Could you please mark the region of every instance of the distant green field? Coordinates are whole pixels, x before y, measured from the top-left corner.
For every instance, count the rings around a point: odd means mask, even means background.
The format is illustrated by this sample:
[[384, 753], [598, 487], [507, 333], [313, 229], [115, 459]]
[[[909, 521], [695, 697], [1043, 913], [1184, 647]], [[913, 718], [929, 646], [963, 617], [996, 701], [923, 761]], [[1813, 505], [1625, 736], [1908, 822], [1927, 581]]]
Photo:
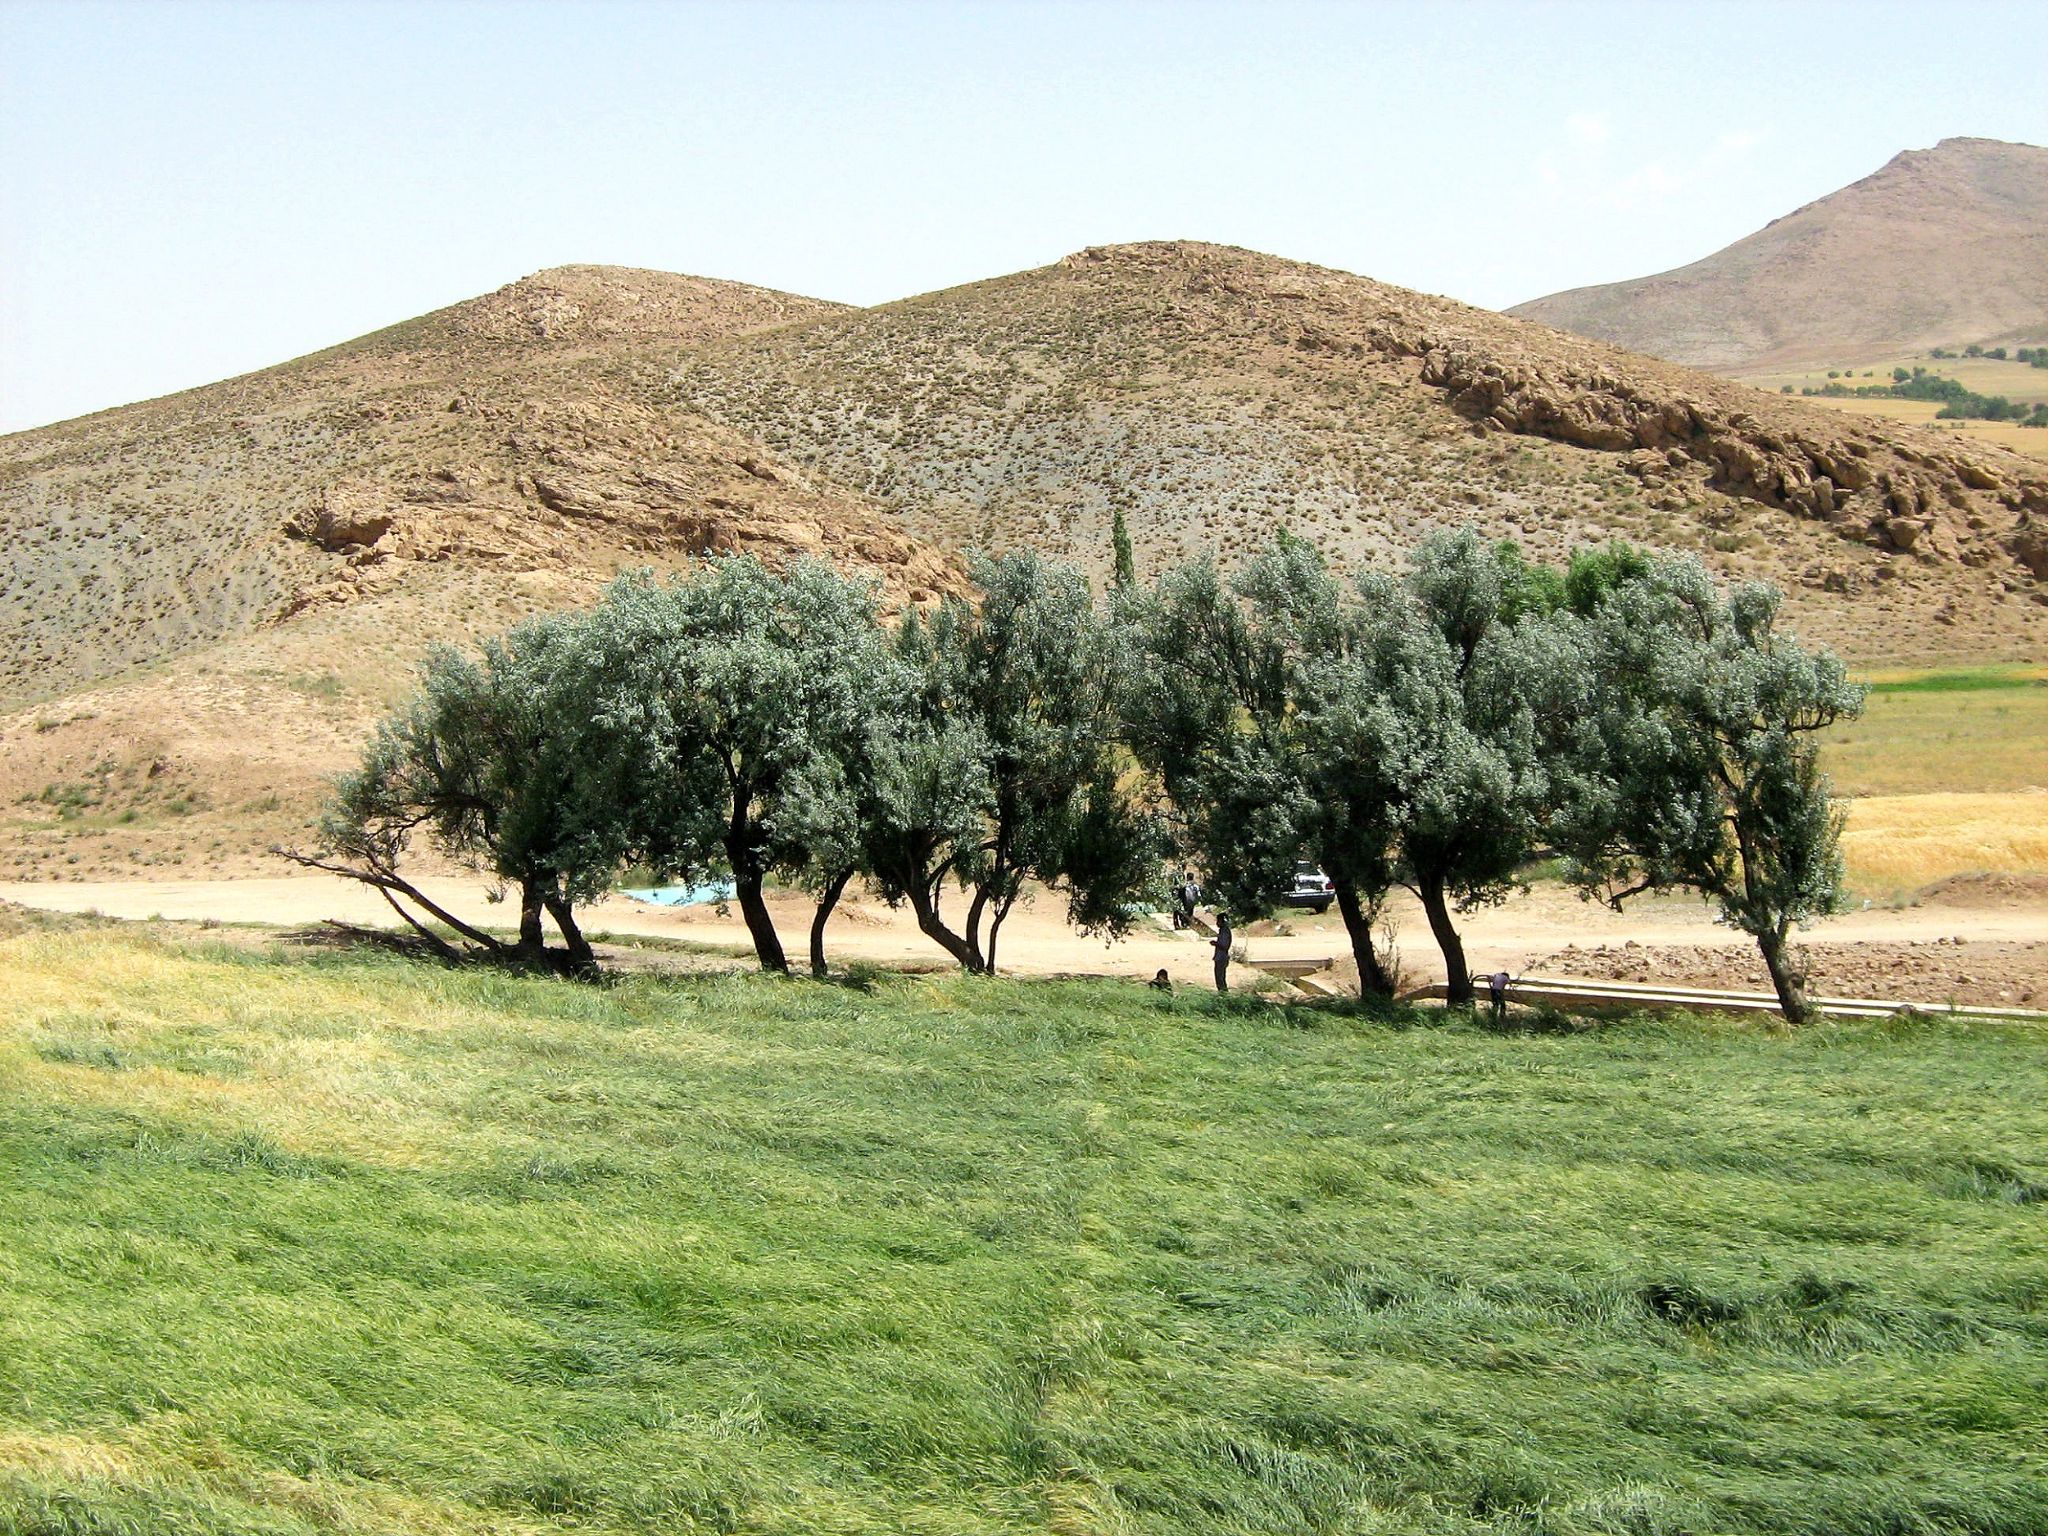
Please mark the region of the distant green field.
[[1802, 1031], [1644, 1020], [1587, 1032], [1496, 1032], [1422, 1013], [1391, 1021], [1107, 985], [884, 978], [874, 991], [748, 976], [585, 985], [449, 972], [389, 958], [260, 953], [91, 931], [29, 931], [0, 941], [0, 1527], [14, 1533], [617, 1532], [950, 1533], [2031, 1533], [2048, 1525], [2048, 1037], [2017, 1025], [1837, 1025]]
[[1826, 738], [1825, 761], [1839, 791], [1854, 795], [1889, 795], [1936, 792], [1999, 793], [2048, 786], [2048, 670], [2038, 666], [1877, 673], [1863, 680], [1869, 692], [1863, 718], [1837, 726]]

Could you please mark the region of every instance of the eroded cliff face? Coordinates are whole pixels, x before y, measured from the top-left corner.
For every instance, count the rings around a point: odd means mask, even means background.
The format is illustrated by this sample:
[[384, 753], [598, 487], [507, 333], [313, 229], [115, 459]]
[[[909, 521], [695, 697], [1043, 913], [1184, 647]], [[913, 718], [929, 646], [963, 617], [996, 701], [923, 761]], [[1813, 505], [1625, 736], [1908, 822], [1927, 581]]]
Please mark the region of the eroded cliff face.
[[1833, 525], [1846, 537], [1881, 548], [1979, 566], [2007, 560], [2043, 579], [2043, 522], [2048, 519], [2048, 476], [2016, 456], [1915, 441], [1921, 434], [1835, 423], [1812, 413], [1772, 421], [1728, 403], [1607, 373], [1536, 367], [1485, 355], [1467, 344], [1431, 348], [1421, 356], [1421, 380], [1446, 392], [1454, 408], [1477, 423], [1622, 454], [1624, 466], [1655, 492], [1697, 485]]
[[780, 461], [760, 444], [703, 421], [659, 411], [627, 395], [602, 390], [571, 399], [540, 402], [514, 395], [460, 402], [480, 427], [472, 450], [434, 464], [381, 466], [320, 485], [282, 521], [285, 534], [331, 557], [317, 578], [300, 586], [269, 620], [280, 623], [316, 604], [350, 602], [403, 582], [411, 566], [472, 562], [503, 572], [547, 572], [591, 582], [638, 564], [671, 569], [705, 556], [750, 552], [774, 565], [812, 556], [873, 577], [891, 608], [920, 603], [965, 586], [962, 560], [902, 534], [873, 503]]

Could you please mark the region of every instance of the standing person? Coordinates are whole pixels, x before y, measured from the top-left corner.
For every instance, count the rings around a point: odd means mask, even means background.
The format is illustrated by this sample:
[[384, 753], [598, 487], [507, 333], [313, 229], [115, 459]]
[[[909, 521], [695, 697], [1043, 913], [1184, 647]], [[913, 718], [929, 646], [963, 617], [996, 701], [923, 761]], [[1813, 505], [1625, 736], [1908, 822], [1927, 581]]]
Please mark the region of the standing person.
[[1228, 993], [1227, 973], [1231, 955], [1233, 932], [1228, 915], [1219, 909], [1216, 914], [1213, 945], [1214, 955], [1214, 977], [1216, 990], [1219, 994]]
[[1179, 891], [1182, 913], [1180, 926], [1184, 928], [1192, 926], [1196, 910], [1201, 894], [1201, 889], [1192, 868], [1184, 871]]
[[1494, 1023], [1504, 1022], [1506, 1000], [1509, 987], [1513, 977], [1503, 968], [1487, 977], [1491, 1004], [1491, 1016]]

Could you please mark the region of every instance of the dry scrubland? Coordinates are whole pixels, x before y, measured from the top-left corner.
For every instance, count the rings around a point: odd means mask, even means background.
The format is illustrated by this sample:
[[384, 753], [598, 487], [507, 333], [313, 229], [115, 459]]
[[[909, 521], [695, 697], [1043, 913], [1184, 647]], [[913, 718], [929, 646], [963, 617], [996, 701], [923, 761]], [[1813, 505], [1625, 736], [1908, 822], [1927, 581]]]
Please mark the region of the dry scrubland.
[[313, 955], [18, 922], [0, 944], [0, 1151], [10, 1168], [0, 1269], [0, 1529], [40, 1533], [791, 1532], [1381, 1532], [1665, 1536], [1704, 1531], [2020, 1536], [2048, 1525], [2048, 1251], [2039, 1240], [2048, 1180], [2048, 1062], [2038, 1030], [1987, 1024], [1832, 1025], [1801, 1032], [1644, 1019], [1586, 1031], [1531, 1017], [1498, 1034], [1421, 1011], [1384, 1020], [1253, 1000], [1161, 999], [1134, 986], [884, 978], [874, 990], [736, 976], [579, 986], [350, 954]]
[[[1053, 266], [881, 307], [704, 344], [673, 368], [669, 398], [893, 506], [912, 531], [942, 544], [1029, 544], [1105, 571], [1113, 513], [1125, 512], [1143, 571], [1205, 550], [1238, 559], [1283, 525], [1321, 544], [1341, 567], [1392, 560], [1426, 527], [1469, 522], [1549, 558], [1612, 535], [1698, 553], [1723, 574], [1777, 580], [1801, 629], [1860, 660], [2003, 659], [2042, 650], [2043, 615], [2032, 570], [2014, 561], [2048, 511], [2048, 471], [2022, 458], [1863, 422], [1365, 278], [1185, 241], [1087, 250]], [[2018, 499], [1981, 505], [1966, 481], [1990, 477]], [[1982, 464], [1948, 460], [1955, 451], [1988, 453]], [[1926, 538], [1904, 524], [1931, 517]], [[1815, 484], [1839, 473], [1842, 493]]]

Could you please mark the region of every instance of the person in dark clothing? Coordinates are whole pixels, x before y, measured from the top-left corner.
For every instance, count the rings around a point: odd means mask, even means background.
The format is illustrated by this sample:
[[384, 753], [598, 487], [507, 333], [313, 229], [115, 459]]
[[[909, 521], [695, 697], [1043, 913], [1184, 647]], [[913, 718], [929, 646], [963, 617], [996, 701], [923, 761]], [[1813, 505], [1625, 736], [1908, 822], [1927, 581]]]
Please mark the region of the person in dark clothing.
[[1228, 993], [1227, 973], [1231, 955], [1233, 932], [1228, 916], [1219, 909], [1215, 921], [1215, 936], [1213, 940], [1215, 988], [1220, 993]]
[[1192, 926], [1201, 893], [1201, 889], [1193, 871], [1185, 870], [1178, 889], [1179, 911], [1177, 926], [1184, 929]]
[[1513, 978], [1504, 968], [1487, 977], [1491, 1007], [1491, 1017], [1495, 1023], [1504, 1022], [1507, 994]]
[[1161, 967], [1147, 985], [1152, 989], [1171, 994], [1174, 990], [1172, 981], [1166, 968]]

